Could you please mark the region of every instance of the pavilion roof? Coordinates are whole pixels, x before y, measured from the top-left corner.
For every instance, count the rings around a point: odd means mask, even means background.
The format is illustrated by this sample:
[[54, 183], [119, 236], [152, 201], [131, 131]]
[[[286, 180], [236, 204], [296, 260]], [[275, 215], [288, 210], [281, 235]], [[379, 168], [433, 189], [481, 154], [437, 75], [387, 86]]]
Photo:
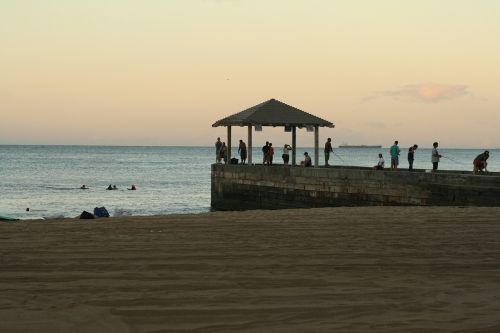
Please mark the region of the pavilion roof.
[[246, 126], [250, 125], [273, 126], [309, 126], [334, 127], [333, 123], [320, 118], [294, 107], [284, 103], [275, 99], [271, 99], [267, 101], [217, 121], [212, 125], [213, 127], [224, 126]]

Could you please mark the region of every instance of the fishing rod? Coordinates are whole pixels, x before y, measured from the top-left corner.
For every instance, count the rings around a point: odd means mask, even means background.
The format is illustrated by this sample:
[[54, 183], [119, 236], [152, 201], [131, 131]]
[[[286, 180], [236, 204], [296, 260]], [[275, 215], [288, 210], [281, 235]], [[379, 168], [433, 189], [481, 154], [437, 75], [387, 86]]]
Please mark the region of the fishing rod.
[[440, 156], [451, 161], [455, 163], [462, 164], [462, 165], [466, 165], [466, 163], [462, 162], [446, 156]]
[[338, 155], [340, 154], [334, 153], [333, 152], [333, 156], [335, 156], [340, 159], [341, 162], [342, 160], [342, 163], [345, 163], [345, 160]]

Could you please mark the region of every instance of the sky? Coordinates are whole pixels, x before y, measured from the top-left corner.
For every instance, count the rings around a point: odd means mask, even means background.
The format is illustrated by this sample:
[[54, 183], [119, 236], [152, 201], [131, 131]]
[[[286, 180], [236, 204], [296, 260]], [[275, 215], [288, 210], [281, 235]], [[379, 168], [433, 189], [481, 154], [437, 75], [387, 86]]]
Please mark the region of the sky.
[[[211, 128], [215, 121], [272, 98], [276, 99], [333, 122], [335, 129], [320, 129], [320, 142], [331, 136], [335, 143], [391, 145], [395, 139], [403, 146], [429, 147], [438, 140], [441, 147], [500, 148], [500, 0], [442, 0], [438, 1], [364, 0], [341, 1], [333, 0], [85, 0], [0, 0], [0, 144], [163, 145], [212, 145], [218, 135], [225, 141], [225, 127]], [[292, 140], [281, 128], [265, 128], [254, 137], [254, 144], [270, 139], [281, 145]], [[304, 130], [298, 131], [298, 146], [312, 146], [314, 136]], [[233, 128], [233, 142], [241, 138], [246, 141], [246, 128]]]

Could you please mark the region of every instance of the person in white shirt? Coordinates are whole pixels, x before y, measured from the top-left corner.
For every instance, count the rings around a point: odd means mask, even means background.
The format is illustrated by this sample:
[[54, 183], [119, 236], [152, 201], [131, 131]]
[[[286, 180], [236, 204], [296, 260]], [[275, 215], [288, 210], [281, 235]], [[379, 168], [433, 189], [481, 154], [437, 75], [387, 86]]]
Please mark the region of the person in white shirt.
[[438, 142], [434, 142], [433, 145], [431, 160], [433, 165], [433, 169], [432, 170], [433, 172], [437, 171], [439, 162], [442, 155], [440, 155], [437, 149], [438, 145]]
[[385, 161], [382, 154], [380, 152], [379, 155], [379, 159], [377, 165], [374, 166], [373, 169], [378, 170], [382, 170], [384, 169]]
[[290, 145], [286, 144], [285, 144], [283, 148], [283, 152], [282, 157], [284, 164], [284, 165], [288, 165], [289, 161], [289, 151], [293, 149], [292, 148]]

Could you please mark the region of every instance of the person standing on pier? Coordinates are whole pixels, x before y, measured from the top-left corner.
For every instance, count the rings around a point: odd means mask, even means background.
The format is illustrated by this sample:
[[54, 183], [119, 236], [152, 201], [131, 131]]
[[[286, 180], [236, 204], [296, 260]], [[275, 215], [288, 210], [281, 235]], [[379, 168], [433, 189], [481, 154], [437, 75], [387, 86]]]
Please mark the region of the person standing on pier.
[[438, 170], [438, 166], [440, 159], [443, 156], [441, 155], [440, 155], [437, 149], [438, 147], [438, 142], [434, 142], [432, 152], [431, 159], [433, 166], [433, 167], [432, 171], [434, 172]]
[[274, 148], [272, 147], [272, 143], [269, 143], [268, 148], [268, 164], [271, 165], [273, 164]]
[[408, 155], [409, 171], [413, 171], [414, 154], [418, 147], [418, 145], [414, 144], [414, 145], [410, 147], [408, 151]]
[[263, 156], [263, 165], [268, 164], [269, 158], [269, 143], [267, 140], [266, 143], [262, 148]]
[[[228, 150], [227, 146], [226, 146], [225, 142], [222, 142], [222, 145], [220, 151], [220, 158], [222, 158], [224, 162], [224, 164], [227, 164]], [[219, 160], [220, 162], [220, 159]]]
[[220, 141], [220, 137], [218, 137], [216, 143], [215, 142], [216, 154], [216, 163], [220, 163], [221, 159], [220, 152], [222, 146], [222, 142]]
[[333, 152], [331, 141], [331, 138], [328, 138], [325, 144], [324, 152], [325, 156], [325, 166], [329, 166], [329, 163], [330, 153], [334, 153]]
[[238, 153], [240, 154], [241, 161], [241, 164], [245, 164], [246, 163], [247, 155], [247, 148], [245, 143], [240, 138], [239, 143]]
[[395, 141], [393, 146], [390, 147], [391, 163], [391, 169], [392, 171], [396, 171], [399, 163], [399, 158], [400, 150], [398, 146], [398, 141]]
[[290, 145], [286, 144], [285, 144], [283, 148], [283, 152], [282, 157], [284, 165], [288, 165], [289, 161], [289, 151], [293, 149], [292, 148]]

